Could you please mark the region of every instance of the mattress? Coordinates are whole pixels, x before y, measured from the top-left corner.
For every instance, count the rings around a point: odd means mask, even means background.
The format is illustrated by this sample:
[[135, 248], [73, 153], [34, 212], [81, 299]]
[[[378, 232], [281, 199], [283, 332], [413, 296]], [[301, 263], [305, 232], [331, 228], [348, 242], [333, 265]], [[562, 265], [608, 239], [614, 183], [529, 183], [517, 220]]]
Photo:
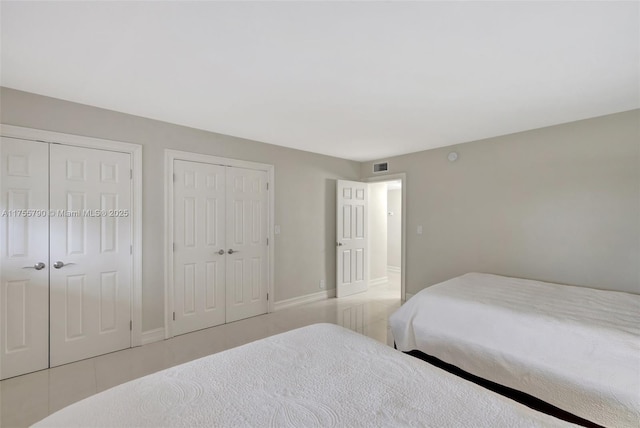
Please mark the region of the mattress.
[[274, 336], [165, 370], [115, 387], [76, 403], [49, 416], [34, 426], [39, 427], [246, 427], [374, 427], [378, 426], [501, 427], [568, 426], [565, 422], [535, 411], [354, 332], [332, 324], [317, 324]]
[[406, 351], [418, 350], [480, 377], [529, 394], [568, 412], [601, 425], [613, 427], [640, 427], [640, 295], [547, 283], [487, 274], [470, 273], [424, 289], [409, 300], [390, 317], [389, 322], [398, 350]]

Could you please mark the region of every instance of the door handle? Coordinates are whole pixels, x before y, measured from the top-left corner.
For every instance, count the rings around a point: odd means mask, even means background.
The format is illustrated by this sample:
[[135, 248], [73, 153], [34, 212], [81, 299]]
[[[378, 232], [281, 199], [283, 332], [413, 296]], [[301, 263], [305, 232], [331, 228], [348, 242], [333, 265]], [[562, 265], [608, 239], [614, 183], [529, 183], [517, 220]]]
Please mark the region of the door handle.
[[220, 249], [217, 253], [217, 254], [222, 255], [226, 254], [225, 253], [225, 250], [224, 249]]
[[65, 266], [74, 264], [76, 263], [65, 263], [61, 261], [56, 261], [53, 265], [54, 268], [59, 269]]
[[228, 251], [228, 255], [229, 254], [239, 253], [240, 251], [235, 250], [231, 249], [229, 249]]
[[46, 267], [45, 263], [41, 262], [39, 262], [34, 265], [35, 266], [26, 266], [22, 268], [25, 269], [30, 269], [41, 270], [45, 268]]
[[339, 246], [343, 246], [343, 243], [339, 242], [336, 244]]

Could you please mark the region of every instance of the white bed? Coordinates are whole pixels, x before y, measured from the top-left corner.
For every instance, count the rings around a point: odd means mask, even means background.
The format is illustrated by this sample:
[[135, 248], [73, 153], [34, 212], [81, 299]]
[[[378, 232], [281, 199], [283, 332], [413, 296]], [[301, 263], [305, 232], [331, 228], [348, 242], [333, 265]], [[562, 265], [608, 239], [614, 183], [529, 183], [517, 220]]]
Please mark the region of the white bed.
[[391, 316], [389, 322], [397, 348], [404, 352], [417, 350], [446, 362], [474, 375], [529, 394], [568, 412], [601, 425], [613, 427], [640, 427], [640, 295], [599, 290], [484, 274], [470, 273], [424, 289], [409, 300]]
[[349, 330], [330, 324], [318, 324], [274, 336], [156, 373], [113, 388], [74, 404], [51, 415], [34, 426], [41, 427], [190, 427], [207, 426], [236, 427], [241, 426], [268, 427], [327, 427], [378, 426], [497, 427], [566, 426], [570, 424], [526, 407]]

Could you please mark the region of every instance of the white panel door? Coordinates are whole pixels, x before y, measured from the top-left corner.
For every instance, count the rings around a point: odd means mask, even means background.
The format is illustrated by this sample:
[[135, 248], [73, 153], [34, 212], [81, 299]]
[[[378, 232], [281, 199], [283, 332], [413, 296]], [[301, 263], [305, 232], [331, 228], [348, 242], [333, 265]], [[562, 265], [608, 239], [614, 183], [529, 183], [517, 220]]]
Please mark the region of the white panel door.
[[2, 137], [0, 145], [1, 180], [0, 223], [1, 262], [0, 267], [0, 366], [0, 379], [7, 378], [46, 368], [49, 364], [48, 338], [49, 334], [49, 270], [48, 241], [49, 237], [48, 200], [49, 167], [48, 162], [49, 144]]
[[225, 323], [225, 166], [178, 160], [174, 160], [174, 303], [174, 334], [181, 334]]
[[131, 233], [131, 199], [130, 154], [53, 144], [50, 147], [50, 252], [50, 365], [54, 366], [130, 347], [131, 295], [132, 278]]
[[267, 199], [267, 172], [233, 167], [226, 167], [227, 173], [227, 208], [227, 256], [226, 292], [227, 312], [226, 321], [229, 322], [266, 313], [267, 309], [268, 272], [267, 229], [268, 208]]
[[368, 280], [367, 253], [368, 249], [367, 236], [367, 183], [342, 180], [337, 180], [337, 283], [336, 291], [337, 297], [342, 297], [365, 291], [368, 287]]

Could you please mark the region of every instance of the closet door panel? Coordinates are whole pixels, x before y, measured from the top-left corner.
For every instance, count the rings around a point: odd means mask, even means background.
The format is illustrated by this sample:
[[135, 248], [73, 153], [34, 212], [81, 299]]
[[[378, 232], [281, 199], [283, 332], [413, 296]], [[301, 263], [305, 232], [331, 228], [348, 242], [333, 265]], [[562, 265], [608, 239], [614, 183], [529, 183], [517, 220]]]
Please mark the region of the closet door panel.
[[267, 172], [233, 167], [227, 167], [227, 239], [228, 245], [227, 260], [226, 291], [227, 313], [226, 321], [228, 322], [267, 313], [268, 263], [267, 238], [268, 234]]
[[48, 249], [49, 234], [48, 215], [48, 151], [48, 144], [2, 137], [0, 144], [1, 197], [0, 206], [0, 238], [1, 248], [0, 259], [0, 380], [45, 368], [49, 365], [48, 335], [49, 331], [49, 282]]
[[124, 153], [61, 145], [51, 145], [50, 168], [51, 172], [50, 217], [51, 297], [51, 367], [130, 347], [131, 295], [132, 278], [131, 233], [131, 199], [130, 156]]
[[181, 334], [225, 323], [225, 170], [223, 166], [180, 160], [174, 160], [174, 169], [174, 321], [173, 328], [174, 334]]

